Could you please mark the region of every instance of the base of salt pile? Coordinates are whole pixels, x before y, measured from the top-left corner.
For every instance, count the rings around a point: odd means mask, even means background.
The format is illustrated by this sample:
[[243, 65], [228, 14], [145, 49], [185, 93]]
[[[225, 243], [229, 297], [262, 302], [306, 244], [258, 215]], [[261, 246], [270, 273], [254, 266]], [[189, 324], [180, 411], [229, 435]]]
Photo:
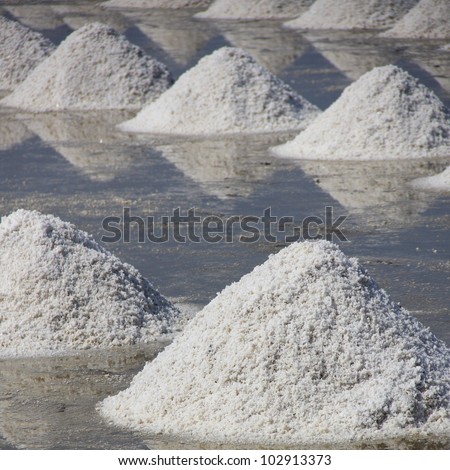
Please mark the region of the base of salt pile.
[[70, 351], [131, 345], [169, 339], [176, 328], [181, 316], [179, 311], [165, 298], [132, 266], [122, 262], [116, 257], [98, 245], [92, 237], [59, 218], [34, 211], [19, 210], [2, 219], [0, 225], [0, 357], [15, 356], [37, 356], [66, 353]]
[[450, 430], [450, 350], [416, 319], [389, 298], [354, 258], [348, 258], [332, 243], [322, 241], [297, 243], [286, 248], [225, 289], [190, 322], [182, 333], [135, 377], [128, 389], [102, 402], [99, 407], [101, 414], [115, 424], [152, 433], [162, 433], [203, 442], [275, 445], [317, 444], [449, 434]]
[[426, 190], [435, 191], [450, 192], [450, 165], [444, 171], [438, 174], [431, 176], [415, 179], [412, 183], [415, 187]]

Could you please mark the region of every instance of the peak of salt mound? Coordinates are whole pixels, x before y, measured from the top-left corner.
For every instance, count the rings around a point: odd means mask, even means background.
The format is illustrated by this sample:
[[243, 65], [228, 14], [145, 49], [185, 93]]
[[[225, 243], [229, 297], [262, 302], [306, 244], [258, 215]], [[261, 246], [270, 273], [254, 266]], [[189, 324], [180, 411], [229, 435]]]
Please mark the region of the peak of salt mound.
[[110, 0], [100, 4], [107, 7], [128, 8], [159, 8], [170, 9], [193, 8], [207, 7], [211, 2], [213, 0]]
[[297, 158], [331, 160], [368, 160], [403, 159], [445, 156], [450, 154], [450, 113], [435, 94], [402, 69], [393, 65], [373, 69], [346, 88], [338, 100], [334, 103], [305, 130], [294, 139], [273, 149], [275, 154], [286, 157]]
[[390, 29], [380, 36], [387, 37], [424, 38], [431, 39], [450, 38], [450, 5], [448, 0], [422, 0], [404, 16]]
[[122, 131], [137, 132], [148, 132], [166, 134], [205, 135], [218, 133], [225, 134], [247, 132], [275, 132], [303, 128], [320, 113], [319, 109], [297, 94], [287, 85], [258, 64], [251, 56], [241, 49], [224, 47], [201, 59], [197, 65], [183, 74], [172, 87], [153, 103], [144, 108], [136, 117], [123, 123], [119, 127]]
[[131, 345], [161, 339], [174, 331], [179, 312], [169, 301], [158, 293], [150, 283], [132, 266], [122, 262], [116, 257], [102, 248], [86, 233], [54, 216], [41, 214], [35, 211], [19, 210], [2, 219], [0, 226], [0, 356], [30, 356], [63, 353], [74, 350]]
[[47, 57], [51, 54], [55, 47], [51, 42], [39, 33], [35, 32], [15, 21], [9, 20], [0, 15], [0, 89], [14, 89], [19, 83], [23, 82], [34, 68]]
[[172, 79], [166, 67], [149, 56], [110, 27], [97, 23], [92, 23], [79, 29], [66, 38], [52, 55], [35, 68], [25, 81], [10, 95], [0, 101], [2, 105], [20, 108], [36, 112], [54, 111], [67, 109], [78, 110], [109, 109], [137, 109], [154, 100], [171, 85]]
[[316, 0], [308, 10], [298, 18], [285, 23], [284, 26], [299, 29], [380, 29], [388, 27], [392, 25], [413, 7], [419, 0], [337, 0]]
[[435, 191], [441, 191], [450, 192], [450, 165], [442, 172], [438, 174], [432, 176], [415, 179], [412, 183], [414, 187], [415, 186], [421, 189]]
[[296, 243], [286, 248], [225, 289], [191, 320], [181, 335], [134, 378], [129, 388], [115, 396], [107, 398], [100, 406], [101, 413], [117, 424], [156, 433], [172, 434], [201, 441], [251, 443], [268, 445], [312, 443], [317, 444], [448, 432], [450, 428], [449, 410], [450, 394], [450, 351], [421, 324], [387, 296], [361, 267], [356, 259], [347, 257], [333, 244], [323, 241]]
[[217, 0], [205, 11], [193, 16], [200, 18], [235, 19], [264, 19], [287, 18], [292, 18], [297, 16], [301, 13], [315, 1], [313, 0], [248, 0], [244, 1], [240, 0]]

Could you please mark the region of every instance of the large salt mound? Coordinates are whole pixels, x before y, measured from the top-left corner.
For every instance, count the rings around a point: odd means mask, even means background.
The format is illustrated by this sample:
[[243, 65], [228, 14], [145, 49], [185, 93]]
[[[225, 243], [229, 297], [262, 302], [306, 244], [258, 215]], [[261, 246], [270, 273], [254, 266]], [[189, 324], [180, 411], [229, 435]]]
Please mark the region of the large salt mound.
[[98, 245], [88, 234], [54, 216], [41, 214], [35, 211], [19, 210], [2, 219], [0, 226], [0, 356], [27, 356], [63, 353], [67, 351], [130, 345], [164, 338], [173, 331], [179, 312], [169, 301], [159, 294], [147, 280], [133, 267], [121, 261]]
[[419, 178], [413, 181], [413, 185], [419, 188], [427, 190], [438, 191], [443, 191], [450, 192], [450, 165], [443, 172], [436, 175], [431, 176], [427, 177]]
[[160, 98], [143, 109], [135, 118], [123, 123], [119, 126], [121, 130], [133, 132], [146, 132], [196, 135], [217, 133], [270, 132], [303, 128], [320, 113], [319, 109], [297, 94], [283, 82], [258, 64], [251, 56], [241, 49], [224, 47], [201, 59], [197, 65], [183, 74], [171, 89], [164, 93]]
[[92, 23], [81, 28], [70, 35], [57, 49], [54, 53], [34, 69], [25, 81], [11, 94], [0, 101], [2, 105], [21, 108], [35, 112], [42, 112], [67, 109], [78, 110], [109, 109], [139, 109], [145, 104], [154, 100], [172, 84], [170, 73], [165, 66], [148, 56], [139, 48], [133, 45], [110, 27], [97, 23]]
[[316, 0], [308, 10], [298, 18], [285, 23], [284, 26], [292, 28], [305, 29], [379, 29], [388, 27], [392, 25], [412, 8], [419, 1], [417, 0], [332, 0]]
[[273, 149], [274, 153], [284, 157], [315, 159], [371, 160], [432, 157], [437, 156], [445, 156], [450, 154], [450, 113], [432, 91], [428, 89], [402, 69], [392, 65], [374, 69], [346, 88], [338, 100], [334, 103], [305, 130], [298, 135], [295, 139]]
[[196, 14], [195, 17], [200, 18], [235, 19], [264, 19], [287, 18], [292, 18], [297, 16], [301, 13], [315, 1], [313, 0], [248, 0], [244, 1], [240, 0], [216, 0], [206, 11]]
[[55, 47], [51, 42], [40, 34], [31, 30], [17, 22], [8, 20], [4, 17], [0, 16], [0, 89], [14, 89], [19, 83], [23, 82], [34, 68], [47, 57], [51, 54]]
[[110, 0], [100, 4], [107, 7], [130, 8], [162, 8], [169, 9], [192, 8], [206, 7], [210, 4], [212, 0]]
[[450, 428], [449, 406], [450, 398], [450, 351], [410, 314], [390, 300], [353, 258], [348, 258], [333, 244], [323, 241], [293, 244], [224, 290], [191, 321], [180, 336], [134, 378], [129, 388], [101, 403], [100, 412], [115, 423], [156, 433], [172, 434], [203, 441], [272, 444], [324, 443], [448, 432]]
[[382, 36], [387, 37], [424, 38], [433, 39], [446, 38], [450, 38], [450, 5], [448, 0], [422, 0], [402, 18], [389, 30], [383, 33]]

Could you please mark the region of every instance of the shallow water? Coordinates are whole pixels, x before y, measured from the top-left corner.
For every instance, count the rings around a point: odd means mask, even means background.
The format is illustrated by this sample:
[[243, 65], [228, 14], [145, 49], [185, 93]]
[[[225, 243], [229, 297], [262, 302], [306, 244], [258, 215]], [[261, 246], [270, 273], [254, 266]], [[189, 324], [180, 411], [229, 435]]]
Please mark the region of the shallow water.
[[[130, 207], [132, 214], [144, 217], [170, 215], [177, 206], [184, 212], [194, 206], [200, 215], [260, 215], [269, 206], [275, 216], [294, 216], [296, 225], [309, 215], [323, 217], [325, 206], [332, 206], [336, 215], [346, 215], [344, 252], [360, 257], [378, 283], [450, 346], [450, 194], [421, 192], [408, 185], [413, 178], [437, 173], [450, 163], [450, 159], [382, 163], [300, 162], [275, 158], [266, 149], [287, 139], [289, 135], [258, 136], [223, 139], [189, 139], [131, 136], [115, 131], [114, 125], [130, 115], [125, 113], [107, 113], [34, 115], [0, 108], [0, 216], [19, 208], [35, 209], [61, 216], [100, 238], [104, 233], [100, 222], [109, 215], [121, 216], [123, 207]], [[300, 35], [296, 32], [282, 30], [277, 22], [201, 22], [192, 20], [186, 12], [140, 12], [104, 11], [93, 1], [70, 2], [41, 2], [45, 7], [28, 9], [22, 2], [0, 1], [4, 14], [16, 16], [58, 42], [86, 20], [100, 20], [111, 24], [158, 58], [166, 62], [176, 76], [197, 62], [200, 57], [225, 44], [247, 48], [259, 60], [323, 110], [332, 103], [347, 84], [375, 65], [397, 63], [421, 79], [450, 106], [448, 79], [449, 53], [437, 50], [442, 43], [378, 40], [372, 32]], [[95, 412], [95, 404], [104, 397], [126, 387], [133, 376], [161, 345], [56, 358], [0, 360], [0, 448], [204, 448], [208, 445], [134, 433], [110, 427]], [[215, 293], [283, 247], [282, 236], [276, 242], [238, 243], [239, 233], [235, 233], [231, 243], [137, 243], [135, 232], [131, 242], [106, 246], [124, 260], [137, 266], [165, 295], [182, 304], [205, 305]], [[449, 447], [449, 442], [407, 442], [353, 443], [357, 447], [422, 448]], [[14, 2], [22, 8], [9, 8]]]

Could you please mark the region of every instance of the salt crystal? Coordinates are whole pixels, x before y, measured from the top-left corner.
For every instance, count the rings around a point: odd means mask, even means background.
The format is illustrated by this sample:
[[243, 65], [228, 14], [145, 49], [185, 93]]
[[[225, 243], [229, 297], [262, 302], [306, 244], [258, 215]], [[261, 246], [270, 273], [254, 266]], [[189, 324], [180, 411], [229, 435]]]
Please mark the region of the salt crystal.
[[403, 70], [393, 65], [389, 65], [374, 69], [346, 88], [340, 97], [304, 131], [299, 134], [295, 139], [273, 149], [274, 153], [284, 157], [330, 160], [366, 160], [405, 159], [450, 155], [450, 113], [436, 95]]
[[178, 134], [205, 135], [218, 133], [225, 134], [247, 132], [273, 132], [304, 128], [321, 111], [295, 92], [283, 82], [258, 64], [251, 56], [241, 49], [224, 47], [201, 59], [197, 65], [183, 74], [172, 87], [157, 100], [146, 107], [134, 118], [121, 124], [119, 128], [124, 131], [135, 132], [148, 132], [166, 134]]
[[189, 322], [182, 334], [134, 378], [129, 388], [103, 401], [99, 408], [102, 414], [116, 424], [153, 433], [162, 433], [199, 441], [272, 445], [317, 444], [400, 437], [446, 435], [450, 430], [450, 350], [405, 310], [391, 300], [354, 258], [348, 258], [332, 243], [320, 241], [292, 244], [225, 289]]
[[431, 176], [427, 177], [419, 178], [413, 181], [413, 185], [419, 188], [427, 190], [438, 191], [443, 191], [450, 192], [450, 165], [442, 172], [436, 175]]
[[169, 338], [180, 316], [178, 310], [165, 298], [133, 267], [123, 262], [100, 246], [86, 233], [54, 216], [41, 214], [35, 211], [19, 210], [2, 219], [0, 226], [0, 356], [36, 356], [65, 353], [70, 351], [130, 345]]

